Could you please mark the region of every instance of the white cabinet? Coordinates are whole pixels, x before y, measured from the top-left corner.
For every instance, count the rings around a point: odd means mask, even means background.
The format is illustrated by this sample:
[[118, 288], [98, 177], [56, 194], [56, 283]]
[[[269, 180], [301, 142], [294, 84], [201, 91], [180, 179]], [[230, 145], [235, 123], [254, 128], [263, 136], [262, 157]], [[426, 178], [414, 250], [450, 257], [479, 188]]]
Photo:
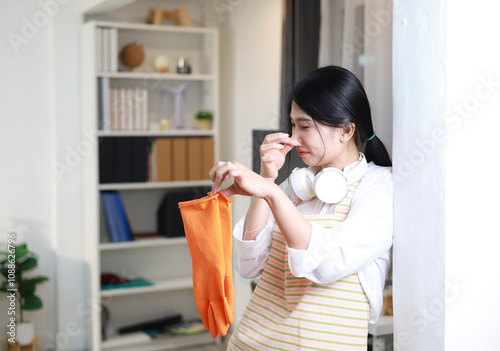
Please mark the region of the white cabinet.
[[[82, 155], [84, 201], [85, 251], [88, 286], [88, 296], [85, 312], [90, 325], [89, 350], [162, 350], [213, 342], [209, 332], [187, 336], [175, 336], [152, 340], [140, 335], [126, 335], [105, 341], [101, 341], [101, 304], [109, 310], [112, 324], [116, 328], [161, 318], [173, 312], [181, 314], [187, 320], [199, 317], [194, 302], [189, 251], [185, 237], [148, 239], [120, 242], [110, 242], [102, 220], [101, 192], [116, 191], [121, 195], [132, 231], [141, 232], [156, 231], [156, 211], [161, 200], [166, 193], [179, 189], [191, 189], [211, 186], [207, 175], [201, 178], [172, 179], [156, 181], [150, 175], [142, 181], [112, 182], [100, 183], [99, 149], [104, 139], [124, 137], [158, 139], [212, 139], [211, 159], [218, 159], [219, 90], [218, 73], [218, 33], [217, 29], [90, 21], [82, 26], [81, 68], [82, 98], [82, 136], [85, 146]], [[129, 278], [143, 277], [152, 282], [150, 286], [104, 290], [100, 288], [100, 272], [113, 272]], [[145, 56], [143, 63], [132, 70], [127, 70], [117, 58], [122, 47], [130, 42], [142, 45]], [[211, 130], [197, 130], [194, 114], [201, 108], [213, 112], [214, 118]], [[169, 73], [157, 73], [154, 69], [154, 60], [159, 55], [165, 55], [170, 59]], [[186, 86], [182, 99], [184, 109], [178, 114], [176, 96], [168, 88], [177, 88]], [[191, 73], [177, 73], [176, 67], [179, 57], [189, 58]], [[132, 110], [115, 112], [118, 93]], [[134, 91], [143, 94], [134, 100]], [[112, 96], [103, 97], [111, 91]], [[150, 164], [149, 173], [154, 172]], [[181, 167], [176, 163], [171, 167]], [[116, 123], [109, 123], [114, 118]]]

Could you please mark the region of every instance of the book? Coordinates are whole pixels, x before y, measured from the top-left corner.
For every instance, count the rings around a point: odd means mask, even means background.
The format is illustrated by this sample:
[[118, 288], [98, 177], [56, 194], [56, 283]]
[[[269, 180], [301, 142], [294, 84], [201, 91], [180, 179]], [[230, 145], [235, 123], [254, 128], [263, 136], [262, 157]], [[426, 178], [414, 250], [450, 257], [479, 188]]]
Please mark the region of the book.
[[187, 150], [188, 155], [187, 170], [187, 180], [199, 180], [205, 178], [203, 172], [203, 159], [202, 138], [187, 138]]
[[173, 158], [172, 166], [173, 168], [173, 181], [184, 181], [188, 179], [187, 162], [187, 138], [173, 138], [172, 146]]
[[179, 314], [173, 314], [160, 319], [157, 319], [143, 322], [132, 325], [119, 328], [118, 331], [119, 334], [125, 334], [133, 332], [143, 331], [154, 330], [162, 329], [182, 322], [182, 316]]
[[111, 110], [111, 130], [119, 130], [119, 125], [120, 105], [119, 107], [120, 101], [120, 92], [118, 88], [111, 88], [111, 93], [112, 99], [110, 99], [110, 104], [113, 104], [110, 106]]
[[144, 182], [148, 181], [148, 157], [150, 146], [150, 142], [149, 138], [143, 137], [135, 137], [132, 141], [131, 164], [131, 182]]
[[115, 181], [114, 176], [114, 172], [115, 168], [114, 164], [115, 138], [107, 137], [99, 137], [99, 182], [102, 184], [107, 183], [111, 183]]
[[124, 128], [122, 129], [129, 131], [134, 129], [133, 116], [133, 101], [132, 88], [124, 88], [125, 94], [125, 109], [124, 124]]
[[159, 182], [166, 182], [174, 180], [174, 172], [173, 167], [174, 163], [173, 146], [173, 140], [168, 138], [158, 138], [155, 142], [155, 157], [156, 175], [155, 180]]
[[111, 242], [118, 242], [122, 241], [121, 236], [120, 230], [118, 224], [118, 217], [116, 211], [115, 213], [114, 201], [110, 192], [102, 192], [101, 195], [103, 201], [106, 220], [108, 227]]
[[121, 236], [123, 239], [123, 241], [132, 241], [133, 239], [131, 230], [130, 226], [125, 210], [120, 194], [117, 192], [113, 192], [112, 194], [117, 207], [118, 212], [121, 231]]
[[160, 233], [156, 232], [134, 232], [132, 233], [134, 240], [149, 240], [162, 239], [164, 238]]
[[115, 72], [119, 71], [118, 70], [118, 29], [116, 28], [110, 28], [109, 30], [108, 28], [109, 34], [109, 52], [108, 56], [109, 60], [109, 65], [110, 71]]
[[133, 165], [130, 157], [133, 151], [133, 147], [134, 145], [133, 141], [134, 137], [116, 137], [115, 139], [114, 160], [115, 182], [124, 183], [133, 181], [132, 170]]
[[202, 175], [201, 179], [209, 179], [209, 173], [211, 169], [214, 165], [214, 139], [210, 137], [206, 138], [202, 138], [202, 162], [203, 162], [201, 171]]
[[118, 206], [118, 204], [115, 198], [115, 192], [109, 192], [108, 194], [109, 198], [111, 211], [112, 215], [112, 219], [114, 222], [116, 226], [117, 230], [117, 238], [118, 236], [117, 242], [122, 242], [127, 241], [127, 239], [125, 229]]
[[111, 242], [111, 237], [106, 216], [106, 212], [103, 197], [101, 192], [100, 201], [99, 221], [100, 233], [100, 243], [107, 243]]
[[127, 282], [122, 283], [118, 283], [102, 284], [101, 286], [101, 290], [121, 289], [128, 288], [141, 287], [150, 286], [154, 285], [154, 283], [150, 281], [140, 277], [136, 277], [138, 278], [133, 278], [131, 279]]
[[111, 110], [110, 105], [110, 82], [108, 77], [99, 78], [100, 87], [99, 91], [100, 101], [99, 105], [100, 107], [100, 129], [103, 131], [107, 131], [111, 130], [111, 118], [110, 114]]
[[109, 28], [102, 28], [102, 48], [103, 64], [103, 68], [102, 66], [103, 71], [109, 71], [110, 69], [109, 62], [110, 62], [109, 58], [110, 52], [110, 43]]
[[103, 71], [102, 70], [102, 28], [97, 27], [95, 31], [95, 43], [96, 41], [95, 50], [95, 67], [97, 72]]
[[133, 93], [133, 121], [134, 129], [137, 130], [144, 130], [142, 114], [142, 89], [137, 87], [132, 91]]
[[148, 90], [144, 88], [143, 90], [142, 88], [142, 105], [141, 103], [142, 108], [141, 117], [142, 115], [144, 129], [148, 130], [150, 129], [149, 108], [149, 94]]

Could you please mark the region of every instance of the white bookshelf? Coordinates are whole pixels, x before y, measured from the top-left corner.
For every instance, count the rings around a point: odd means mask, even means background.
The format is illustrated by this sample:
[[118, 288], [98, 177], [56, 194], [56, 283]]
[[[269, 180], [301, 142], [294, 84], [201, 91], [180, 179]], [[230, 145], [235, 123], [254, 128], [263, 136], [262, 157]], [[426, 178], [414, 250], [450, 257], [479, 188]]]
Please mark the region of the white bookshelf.
[[99, 185], [99, 190], [136, 190], [155, 189], [178, 188], [194, 187], [211, 186], [213, 182], [206, 180], [208, 181], [186, 181], [164, 182], [154, 182], [132, 183], [124, 183], [102, 184]]
[[[218, 159], [219, 101], [218, 40], [218, 29], [96, 21], [89, 21], [82, 25], [82, 63], [81, 67], [82, 95], [82, 137], [93, 146], [82, 158], [83, 170], [85, 252], [88, 284], [87, 299], [93, 303], [87, 310], [90, 324], [88, 350], [125, 350], [143, 351], [166, 350], [217, 342], [207, 333], [185, 336], [176, 336], [151, 339], [145, 334], [115, 336], [105, 341], [101, 340], [101, 314], [99, 306], [104, 305], [110, 312], [112, 322], [115, 329], [142, 321], [163, 318], [171, 312], [180, 313], [187, 320], [199, 318], [194, 301], [190, 258], [186, 239], [182, 237], [143, 239], [127, 242], [108, 242], [101, 218], [100, 192], [105, 191], [117, 191], [121, 194], [131, 227], [139, 232], [156, 231], [155, 211], [160, 200], [168, 191], [211, 186], [210, 180], [159, 182], [99, 183], [99, 139], [117, 137], [173, 138], [182, 137], [210, 137], [214, 139], [214, 159]], [[100, 114], [99, 79], [107, 78], [111, 87], [141, 87], [148, 90], [148, 122], [151, 127], [138, 130], [100, 130]], [[185, 104], [186, 124], [184, 129], [159, 130], [152, 127], [159, 117], [161, 100], [159, 93], [165, 84], [174, 86], [189, 83]], [[152, 282], [151, 286], [134, 287], [100, 290], [100, 272], [114, 272], [127, 277], [142, 277]], [[143, 44], [146, 59], [142, 65], [132, 70], [124, 70], [118, 60], [118, 53], [121, 47], [131, 41]], [[197, 130], [193, 114], [200, 109], [209, 109], [215, 114], [211, 130]], [[159, 54], [167, 54], [171, 62], [169, 73], [154, 73], [152, 59]], [[192, 74], [178, 74], [175, 70], [176, 57], [180, 55], [189, 56], [192, 69]], [[112, 32], [107, 43], [112, 51], [105, 54], [110, 63], [105, 68], [99, 58], [103, 53], [100, 34], [102, 29]]]
[[140, 248], [156, 247], [161, 246], [185, 245], [187, 242], [185, 237], [181, 237], [177, 238], [164, 238], [144, 239], [132, 241], [113, 243], [100, 243], [99, 247], [101, 251], [126, 250], [132, 250]]
[[96, 132], [97, 136], [117, 137], [128, 136], [135, 136], [158, 137], [179, 137], [183, 136], [188, 137], [193, 136], [211, 136], [215, 133], [211, 130], [197, 130], [194, 129], [190, 130], [179, 130], [157, 131], [102, 131]]
[[164, 81], [172, 80], [201, 81], [212, 81], [216, 79], [213, 75], [203, 74], [192, 74], [188, 75], [184, 74], [166, 73], [155, 73], [147, 70], [146, 74], [143, 72], [97, 72], [98, 77], [104, 77], [120, 79], [142, 79], [146, 78], [149, 79], [166, 80]]
[[192, 289], [193, 283], [191, 278], [182, 278], [180, 279], [172, 279], [160, 281], [153, 281], [153, 285], [149, 286], [142, 287], [126, 288], [121, 288], [105, 290], [101, 292], [101, 297], [113, 297], [131, 295], [140, 295], [157, 292], [166, 291], [179, 290]]

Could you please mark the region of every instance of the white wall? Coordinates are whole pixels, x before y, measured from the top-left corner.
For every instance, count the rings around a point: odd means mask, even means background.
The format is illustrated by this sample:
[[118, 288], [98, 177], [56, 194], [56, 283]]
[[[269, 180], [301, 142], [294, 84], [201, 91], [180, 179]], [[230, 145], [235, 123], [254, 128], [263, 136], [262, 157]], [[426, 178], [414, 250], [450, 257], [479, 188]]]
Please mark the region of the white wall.
[[[277, 0], [238, 1], [236, 6], [227, 11], [221, 24], [221, 111], [223, 118], [221, 125], [221, 156], [223, 160], [237, 161], [251, 168], [252, 154], [251, 133], [252, 129], [277, 129], [279, 125], [279, 113], [281, 57], [282, 1]], [[249, 282], [235, 274], [236, 303], [235, 320], [239, 320], [249, 299], [251, 291]], [[248, 198], [236, 196], [233, 211], [233, 221], [235, 222], [243, 216], [249, 204]]]
[[85, 278], [85, 268], [82, 264], [85, 239], [83, 235], [82, 204], [82, 158], [86, 156], [88, 146], [95, 147], [82, 135], [80, 96], [80, 30], [82, 22], [81, 9], [84, 2], [77, 1], [65, 2], [53, 18], [54, 29], [52, 50], [53, 62], [53, 84], [55, 147], [54, 164], [58, 165], [51, 175], [56, 176], [56, 202], [57, 252], [57, 312], [56, 316], [57, 326], [51, 339], [59, 350], [82, 350], [86, 348], [86, 339], [88, 324], [86, 319], [91, 305], [86, 296], [88, 282]]
[[499, 231], [497, 202], [500, 197], [500, 186], [498, 182], [497, 148], [500, 128], [500, 47], [496, 44], [500, 27], [498, 20], [498, 4], [482, 0], [478, 0], [471, 7], [448, 0], [445, 10], [447, 14], [446, 62], [447, 78], [446, 84], [447, 92], [446, 105], [448, 109], [445, 115], [447, 136], [446, 219], [446, 282], [454, 288], [446, 289], [445, 350], [497, 350], [500, 346], [500, 301], [497, 296], [500, 289], [500, 259], [497, 248]]
[[[48, 340], [46, 334], [55, 330], [56, 321], [53, 317], [56, 313], [56, 269], [57, 259], [56, 252], [57, 230], [55, 221], [56, 211], [56, 186], [52, 171], [55, 143], [53, 92], [53, 54], [50, 49], [53, 44], [53, 33], [52, 22], [43, 13], [35, 0], [18, 3], [3, 3], [0, 18], [2, 33], [0, 63], [2, 67], [2, 83], [0, 87], [0, 99], [2, 128], [0, 128], [0, 163], [2, 167], [0, 174], [0, 233], [17, 232], [17, 243], [27, 242], [30, 249], [39, 254], [39, 267], [33, 274], [49, 276], [50, 282], [39, 285], [37, 290], [45, 306], [42, 310], [31, 313], [25, 313], [24, 318], [35, 322], [41, 346]], [[7, 321], [5, 297], [0, 299], [1, 321]], [[7, 249], [4, 233], [2, 235], [2, 252]], [[2, 333], [1, 340], [6, 336]]]
[[7, 40], [2, 40], [0, 61], [4, 69], [0, 89], [2, 113], [1, 144], [1, 164], [5, 167], [0, 176], [2, 199], [0, 203], [0, 232], [17, 231], [19, 242], [27, 241], [30, 247], [40, 255], [39, 268], [33, 274], [49, 275], [50, 281], [37, 288], [45, 306], [42, 310], [25, 314], [35, 323], [40, 350], [59, 349], [73, 350], [84, 349], [86, 328], [85, 317], [86, 307], [82, 259], [81, 184], [80, 163], [82, 141], [80, 123], [79, 59], [80, 1], [33, 1], [2, 5], [0, 21], [4, 38], [13, 33], [20, 44], [13, 45]]
[[398, 11], [394, 11], [393, 73], [394, 129], [393, 153], [394, 193], [394, 258], [393, 269], [395, 350], [444, 350], [444, 311], [437, 308], [444, 303], [445, 285], [445, 218], [444, 211], [446, 203], [445, 181], [446, 177], [446, 142], [433, 142], [435, 131], [444, 131], [444, 120], [446, 89], [446, 21], [442, 15], [445, 11], [445, 1], [421, 0], [401, 3]]
[[500, 289], [499, 272], [500, 260], [494, 241], [498, 234], [497, 213], [494, 202], [500, 195], [500, 188], [495, 182], [496, 169], [495, 146], [500, 123], [497, 117], [500, 106], [500, 69], [498, 65], [500, 54], [498, 46], [491, 44], [497, 41], [498, 25], [495, 16], [496, 5], [485, 1], [475, 2], [472, 7], [448, 1], [414, 1], [398, 2], [399, 10], [394, 12], [394, 147], [395, 207], [394, 272], [395, 350], [496, 350], [500, 344], [500, 336], [498, 332], [500, 303], [497, 296]]

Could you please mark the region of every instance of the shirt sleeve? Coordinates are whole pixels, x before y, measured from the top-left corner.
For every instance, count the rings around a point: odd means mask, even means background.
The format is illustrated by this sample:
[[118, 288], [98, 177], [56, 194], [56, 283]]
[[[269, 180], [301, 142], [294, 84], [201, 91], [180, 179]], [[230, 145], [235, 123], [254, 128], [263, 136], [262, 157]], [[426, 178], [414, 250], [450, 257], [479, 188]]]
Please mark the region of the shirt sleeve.
[[[268, 221], [264, 228], [259, 233], [254, 240], [242, 240], [243, 235], [244, 225], [246, 216], [239, 220], [233, 231], [233, 241], [236, 253], [235, 263], [236, 269], [241, 276], [245, 278], [252, 279], [260, 275], [262, 272], [268, 260], [272, 242], [272, 232], [276, 223], [272, 213], [270, 210]], [[280, 184], [280, 188], [290, 197], [292, 191], [288, 181], [286, 181]]]
[[264, 228], [259, 233], [254, 240], [243, 240], [243, 230], [246, 216], [243, 217], [236, 225], [233, 231], [233, 240], [236, 251], [236, 268], [238, 272], [242, 277], [250, 279], [254, 278], [260, 275], [266, 264], [268, 259], [272, 240], [272, 230], [274, 226], [274, 219], [271, 213], [268, 222]]
[[328, 284], [359, 271], [385, 252], [391, 249], [393, 230], [393, 211], [392, 178], [391, 173], [380, 176], [374, 181], [361, 182], [353, 197], [347, 218], [342, 222], [331, 228], [326, 229], [319, 225], [312, 223], [312, 232], [309, 244], [306, 250], [299, 250], [288, 247], [289, 266], [292, 274], [297, 277], [304, 277], [319, 284]]

